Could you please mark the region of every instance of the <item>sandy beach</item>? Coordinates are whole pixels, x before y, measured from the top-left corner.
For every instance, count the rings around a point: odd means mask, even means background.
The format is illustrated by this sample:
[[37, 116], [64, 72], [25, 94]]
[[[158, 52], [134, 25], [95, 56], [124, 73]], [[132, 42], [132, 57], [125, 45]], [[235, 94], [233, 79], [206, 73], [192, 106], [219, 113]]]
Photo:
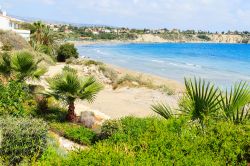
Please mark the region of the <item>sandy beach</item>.
[[[174, 89], [176, 93], [173, 95], [169, 95], [159, 90], [142, 87], [124, 87], [113, 90], [111, 85], [104, 83], [103, 78], [99, 76], [98, 72], [92, 70], [91, 75], [93, 75], [101, 82], [102, 82], [105, 88], [97, 95], [96, 99], [93, 103], [89, 103], [85, 101], [76, 101], [76, 112], [79, 116], [79, 113], [85, 111], [93, 111], [98, 113], [103, 114], [109, 118], [114, 119], [132, 115], [138, 117], [144, 117], [148, 116], [155, 115], [151, 109], [152, 104], [161, 102], [169, 104], [171, 107], [176, 108], [178, 104], [178, 100], [183, 90], [183, 85], [175, 81], [148, 74], [133, 71], [129, 70], [119, 67], [111, 65], [107, 65], [115, 70], [120, 75], [130, 74], [131, 75], [136, 75], [140, 74], [144, 79], [149, 79], [153, 80], [154, 84], [159, 85], [165, 85], [170, 87]], [[48, 72], [44, 75], [40, 81], [35, 83], [42, 85], [47, 88], [48, 87], [45, 79], [54, 75], [62, 71], [62, 68], [67, 64], [63, 63], [56, 63], [58, 64], [49, 67]], [[86, 76], [90, 74], [89, 71], [88, 66], [80, 65], [69, 65], [78, 71], [79, 75]], [[91, 68], [96, 68], [92, 66]]]

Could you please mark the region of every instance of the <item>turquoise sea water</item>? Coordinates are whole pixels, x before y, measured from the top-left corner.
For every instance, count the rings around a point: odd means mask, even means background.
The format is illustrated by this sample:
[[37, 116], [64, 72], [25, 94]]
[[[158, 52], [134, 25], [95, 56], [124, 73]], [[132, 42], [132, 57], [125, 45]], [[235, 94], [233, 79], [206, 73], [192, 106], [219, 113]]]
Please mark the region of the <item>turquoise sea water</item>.
[[250, 45], [244, 44], [207, 44], [165, 43], [163, 44], [118, 44], [86, 45], [78, 47], [79, 53], [90, 58], [130, 69], [153, 74], [183, 82], [183, 77], [199, 77], [213, 81], [217, 84], [223, 86], [227, 86], [237, 81], [241, 80], [250, 81]]

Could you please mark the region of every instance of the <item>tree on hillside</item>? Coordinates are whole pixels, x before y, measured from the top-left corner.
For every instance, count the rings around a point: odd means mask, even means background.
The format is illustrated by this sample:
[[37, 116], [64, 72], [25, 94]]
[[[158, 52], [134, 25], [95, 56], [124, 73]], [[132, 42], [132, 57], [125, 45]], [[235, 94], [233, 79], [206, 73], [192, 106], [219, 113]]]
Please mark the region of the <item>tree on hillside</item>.
[[77, 50], [74, 45], [75, 44], [66, 43], [64, 44], [63, 44], [59, 47], [58, 52], [57, 60], [60, 62], [65, 62], [65, 60], [72, 57], [74, 58], [78, 58], [78, 54]]
[[55, 31], [48, 26], [39, 21], [32, 24], [31, 33], [31, 40], [30, 42], [32, 47], [37, 51], [45, 53], [51, 55], [55, 55], [57, 47], [57, 45], [56, 41], [59, 39], [63, 38], [65, 36], [61, 33], [59, 33]]
[[49, 88], [48, 95], [55, 97], [56, 99], [60, 99], [66, 102], [68, 106], [68, 113], [66, 119], [69, 121], [74, 122], [76, 121], [75, 106], [75, 101], [78, 99], [82, 100], [86, 100], [89, 102], [93, 102], [97, 93], [102, 89], [102, 85], [96, 81], [93, 77], [88, 77], [84, 79], [80, 78], [74, 70], [74, 69], [67, 68], [67, 70], [65, 69], [62, 73], [55, 76], [51, 78], [47, 79], [48, 85], [49, 83]]
[[43, 32], [46, 27], [47, 26], [40, 21], [36, 22], [34, 22], [31, 29], [31, 34], [32, 34], [31, 36], [32, 40], [36, 41], [38, 43], [42, 44], [42, 38]]

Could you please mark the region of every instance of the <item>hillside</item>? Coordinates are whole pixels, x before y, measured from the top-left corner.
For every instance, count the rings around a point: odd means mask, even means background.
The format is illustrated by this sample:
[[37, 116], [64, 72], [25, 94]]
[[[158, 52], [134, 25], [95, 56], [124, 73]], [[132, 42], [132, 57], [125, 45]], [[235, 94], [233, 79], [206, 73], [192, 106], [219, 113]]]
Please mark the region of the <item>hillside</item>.
[[181, 42], [185, 43], [194, 42], [194, 43], [198, 42], [202, 42], [221, 43], [249, 43], [249, 40], [250, 38], [246, 36], [236, 35], [231, 35], [225, 34], [227, 35], [219, 34], [212, 34], [202, 35], [188, 34], [184, 34], [172, 33], [170, 34], [144, 34], [138, 35], [137, 39], [136, 39], [133, 41], [140, 42]]
[[18, 50], [23, 49], [27, 49], [31, 48], [28, 42], [23, 38], [19, 35], [13, 32], [9, 31], [4, 31], [0, 30], [0, 47], [4, 47], [3, 46], [7, 47], [11, 47], [11, 49]]

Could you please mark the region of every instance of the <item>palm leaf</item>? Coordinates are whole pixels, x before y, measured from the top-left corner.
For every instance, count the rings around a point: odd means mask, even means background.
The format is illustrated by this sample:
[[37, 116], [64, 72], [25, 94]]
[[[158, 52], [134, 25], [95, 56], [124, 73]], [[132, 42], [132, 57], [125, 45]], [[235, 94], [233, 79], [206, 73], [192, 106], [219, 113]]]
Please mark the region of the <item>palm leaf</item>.
[[6, 77], [10, 77], [11, 73], [11, 56], [7, 53], [6, 52], [1, 55], [0, 64], [0, 73]]
[[202, 79], [197, 80], [195, 77], [193, 80], [185, 78], [185, 83], [187, 100], [189, 100], [190, 105], [187, 107], [185, 107], [189, 110], [184, 110], [192, 115], [192, 119], [196, 119], [203, 120], [204, 117], [209, 115], [210, 114], [217, 112], [219, 109], [220, 96], [219, 89], [214, 87], [209, 81], [208, 83], [204, 80], [200, 80]]
[[94, 102], [93, 101], [95, 98], [97, 93], [103, 89], [103, 86], [99, 83], [96, 81], [94, 77], [89, 77], [87, 78], [83, 81], [81, 85], [81, 89], [79, 93], [80, 95], [80, 99], [85, 99], [90, 102]]
[[230, 91], [226, 90], [225, 94], [222, 93], [220, 94], [222, 99], [220, 103], [221, 108], [223, 111], [226, 118], [236, 123], [240, 123], [247, 119], [249, 119], [249, 112], [250, 94], [250, 90], [249, 85], [245, 82], [240, 82], [239, 84], [235, 84], [234, 87], [232, 87]]
[[151, 109], [156, 113], [163, 117], [163, 118], [168, 119], [172, 117], [173, 116], [173, 112], [171, 108], [167, 105], [162, 104], [158, 103], [159, 104], [155, 104], [151, 106]]

